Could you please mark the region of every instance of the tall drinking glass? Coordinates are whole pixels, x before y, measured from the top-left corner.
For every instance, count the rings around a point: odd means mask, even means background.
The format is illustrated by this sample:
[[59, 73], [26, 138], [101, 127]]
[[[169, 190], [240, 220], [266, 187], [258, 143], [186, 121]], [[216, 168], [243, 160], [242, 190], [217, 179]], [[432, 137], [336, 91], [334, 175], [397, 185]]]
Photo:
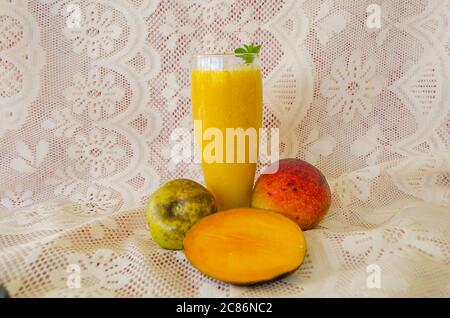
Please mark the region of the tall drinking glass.
[[192, 71], [192, 106], [197, 148], [200, 152], [203, 173], [206, 185], [215, 197], [219, 210], [248, 206], [254, 180], [258, 153], [259, 129], [262, 125], [262, 80], [258, 57], [255, 55], [253, 62], [249, 64], [231, 54], [210, 54], [197, 56]]

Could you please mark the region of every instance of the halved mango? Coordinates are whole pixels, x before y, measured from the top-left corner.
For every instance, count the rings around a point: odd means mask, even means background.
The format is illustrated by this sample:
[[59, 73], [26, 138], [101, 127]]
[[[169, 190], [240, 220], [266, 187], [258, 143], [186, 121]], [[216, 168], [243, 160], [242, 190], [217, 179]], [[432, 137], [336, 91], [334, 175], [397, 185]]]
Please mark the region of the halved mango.
[[194, 267], [206, 275], [222, 281], [239, 285], [248, 285], [271, 280], [295, 270], [303, 263], [306, 251], [306, 243], [303, 233], [297, 224], [281, 214], [265, 210], [249, 208], [239, 208], [216, 213], [206, 217], [197, 222], [187, 233], [183, 241], [185, 255]]

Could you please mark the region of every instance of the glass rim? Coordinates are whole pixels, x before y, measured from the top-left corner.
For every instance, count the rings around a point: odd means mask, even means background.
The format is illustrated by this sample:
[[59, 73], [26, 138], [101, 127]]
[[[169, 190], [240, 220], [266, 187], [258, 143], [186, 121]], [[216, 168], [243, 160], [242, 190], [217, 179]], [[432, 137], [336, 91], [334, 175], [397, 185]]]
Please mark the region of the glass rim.
[[[227, 53], [208, 53], [194, 54], [194, 56], [198, 58], [199, 57], [238, 57], [235, 53], [229, 52]], [[250, 55], [255, 55], [253, 56], [259, 57], [259, 54], [257, 53], [244, 53]]]

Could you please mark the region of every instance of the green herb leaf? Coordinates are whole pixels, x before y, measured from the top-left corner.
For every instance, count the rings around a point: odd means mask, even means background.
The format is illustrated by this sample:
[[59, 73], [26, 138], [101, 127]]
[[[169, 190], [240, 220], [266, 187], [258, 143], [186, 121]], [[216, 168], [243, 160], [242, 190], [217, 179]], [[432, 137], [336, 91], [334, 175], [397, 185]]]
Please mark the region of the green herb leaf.
[[258, 56], [261, 48], [261, 44], [256, 46], [252, 43], [250, 44], [244, 44], [242, 48], [237, 48], [234, 50], [235, 56], [243, 59], [246, 64], [250, 64], [254, 61], [255, 57], [255, 55]]

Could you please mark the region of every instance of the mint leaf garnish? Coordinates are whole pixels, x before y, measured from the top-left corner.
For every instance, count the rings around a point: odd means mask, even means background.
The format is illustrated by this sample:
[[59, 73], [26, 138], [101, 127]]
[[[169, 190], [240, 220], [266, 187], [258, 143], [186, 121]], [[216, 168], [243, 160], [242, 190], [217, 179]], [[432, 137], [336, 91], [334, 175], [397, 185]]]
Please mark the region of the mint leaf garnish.
[[261, 45], [256, 45], [256, 46], [252, 43], [247, 45], [245, 43], [244, 46], [240, 48], [236, 48], [234, 51], [236, 57], [242, 58], [246, 64], [250, 64], [254, 61], [255, 57], [255, 56], [259, 56]]

